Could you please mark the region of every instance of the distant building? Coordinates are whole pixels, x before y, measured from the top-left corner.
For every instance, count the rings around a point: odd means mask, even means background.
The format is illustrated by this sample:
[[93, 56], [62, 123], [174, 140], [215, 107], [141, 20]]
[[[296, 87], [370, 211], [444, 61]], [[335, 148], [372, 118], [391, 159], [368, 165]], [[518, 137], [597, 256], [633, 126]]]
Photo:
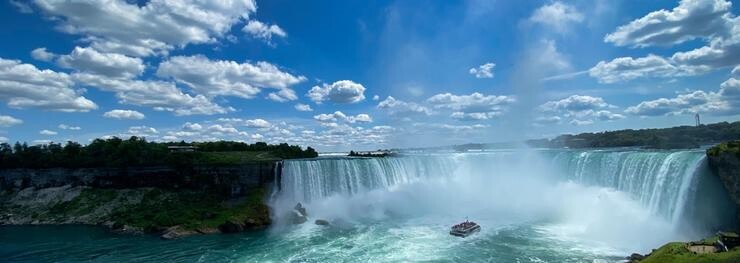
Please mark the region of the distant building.
[[171, 152], [193, 152], [197, 151], [198, 147], [192, 146], [168, 146], [168, 150]]

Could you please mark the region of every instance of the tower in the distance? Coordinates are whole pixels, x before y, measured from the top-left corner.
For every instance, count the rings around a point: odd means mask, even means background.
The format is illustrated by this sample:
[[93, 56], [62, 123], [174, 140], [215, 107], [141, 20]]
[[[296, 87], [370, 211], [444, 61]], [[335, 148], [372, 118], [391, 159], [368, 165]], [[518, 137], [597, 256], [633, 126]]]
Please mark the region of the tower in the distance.
[[695, 114], [695, 118], [696, 126], [700, 126], [701, 124], [700, 120], [700, 116], [697, 112], [697, 114]]

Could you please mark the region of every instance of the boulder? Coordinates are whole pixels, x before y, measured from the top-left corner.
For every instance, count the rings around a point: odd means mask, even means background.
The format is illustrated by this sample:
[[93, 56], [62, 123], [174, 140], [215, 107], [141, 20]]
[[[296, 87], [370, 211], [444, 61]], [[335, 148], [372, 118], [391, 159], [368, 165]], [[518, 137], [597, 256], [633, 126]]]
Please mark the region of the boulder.
[[319, 219], [318, 218], [315, 222], [316, 225], [329, 226], [330, 224], [327, 220]]
[[167, 228], [164, 232], [160, 237], [162, 239], [167, 240], [171, 240], [191, 235], [198, 233], [196, 232], [191, 230], [187, 230], [182, 228], [179, 226], [172, 226], [174, 227]]
[[293, 224], [301, 224], [305, 223], [308, 219], [307, 217], [302, 214], [298, 211], [297, 210], [293, 210], [292, 213], [293, 221], [292, 219]]
[[634, 253], [627, 257], [626, 256], [627, 262], [638, 262], [644, 259], [646, 257], [638, 253]]

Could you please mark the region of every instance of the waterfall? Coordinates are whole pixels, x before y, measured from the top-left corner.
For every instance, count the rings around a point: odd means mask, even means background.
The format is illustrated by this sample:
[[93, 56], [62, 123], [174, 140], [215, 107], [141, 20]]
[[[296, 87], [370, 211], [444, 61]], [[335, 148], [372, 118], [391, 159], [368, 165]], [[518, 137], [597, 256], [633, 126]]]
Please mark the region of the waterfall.
[[[353, 158], [339, 157], [284, 161], [278, 197], [286, 206], [300, 202], [307, 204], [333, 197], [349, 198], [378, 189], [391, 190], [405, 185], [439, 179], [457, 180], [476, 187], [475, 191], [516, 191], [509, 188], [516, 187], [527, 188], [530, 181], [513, 183], [506, 183], [513, 180], [532, 179], [542, 189], [540, 182], [544, 180], [550, 185], [570, 182], [587, 187], [591, 186], [612, 189], [629, 196], [651, 213], [675, 224], [681, 219], [687, 205], [696, 195], [699, 178], [708, 174], [704, 152], [700, 150], [676, 151], [653, 151], [629, 149], [625, 150], [507, 150], [492, 152], [470, 153], [412, 154], [382, 158]], [[466, 189], [457, 187], [458, 193]], [[486, 189], [487, 185], [495, 186]]]

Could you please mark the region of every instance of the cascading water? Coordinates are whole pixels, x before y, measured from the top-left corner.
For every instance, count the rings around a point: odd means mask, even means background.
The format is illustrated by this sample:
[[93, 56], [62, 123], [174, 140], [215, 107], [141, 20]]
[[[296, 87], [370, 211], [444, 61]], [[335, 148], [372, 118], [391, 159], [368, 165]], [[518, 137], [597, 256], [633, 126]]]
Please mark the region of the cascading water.
[[[288, 210], [298, 202], [303, 203], [316, 218], [336, 219], [363, 223], [394, 221], [413, 222], [452, 223], [466, 216], [475, 218], [490, 228], [526, 224], [539, 234], [569, 240], [574, 237], [593, 246], [604, 244], [624, 250], [647, 250], [669, 240], [695, 238], [718, 226], [709, 224], [700, 229], [684, 224], [686, 211], [700, 195], [702, 180], [713, 180], [705, 166], [703, 151], [654, 151], [626, 149], [622, 150], [506, 150], [491, 152], [465, 153], [414, 154], [383, 158], [326, 158], [285, 161], [280, 186], [281, 190], [273, 199], [273, 207], [278, 210]], [[647, 238], [626, 234], [651, 232], [653, 236]]]

